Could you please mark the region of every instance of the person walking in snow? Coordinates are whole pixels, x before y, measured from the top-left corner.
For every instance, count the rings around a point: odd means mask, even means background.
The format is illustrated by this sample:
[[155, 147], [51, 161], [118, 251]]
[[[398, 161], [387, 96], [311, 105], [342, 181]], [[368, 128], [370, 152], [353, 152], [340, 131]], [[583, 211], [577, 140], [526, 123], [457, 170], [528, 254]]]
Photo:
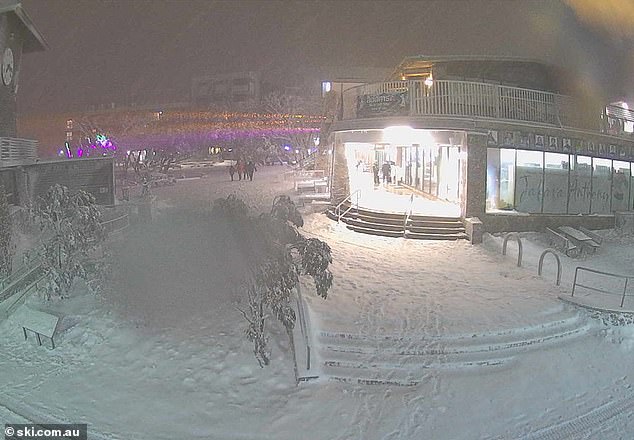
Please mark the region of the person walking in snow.
[[237, 171], [239, 180], [242, 180], [243, 176], [243, 174], [246, 180], [245, 165], [243, 160], [238, 160], [237, 165]]
[[246, 168], [246, 172], [248, 176], [250, 181], [252, 181], [253, 180], [254, 172], [258, 170], [257, 169], [254, 162], [251, 160], [247, 163]]
[[232, 163], [229, 168], [229, 172], [231, 180], [232, 181], [234, 181], [234, 176], [236, 169], [234, 165]]

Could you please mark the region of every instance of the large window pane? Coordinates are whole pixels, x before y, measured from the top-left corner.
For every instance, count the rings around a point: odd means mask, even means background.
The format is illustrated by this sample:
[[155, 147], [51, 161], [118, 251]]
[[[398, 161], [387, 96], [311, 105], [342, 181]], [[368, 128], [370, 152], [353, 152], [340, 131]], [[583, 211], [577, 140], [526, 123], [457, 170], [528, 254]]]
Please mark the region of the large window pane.
[[612, 193], [611, 211], [624, 211], [628, 210], [628, 202], [630, 195], [630, 162], [613, 161]]
[[611, 192], [611, 160], [609, 159], [593, 158], [592, 192], [591, 213], [606, 214], [611, 212], [610, 206]]
[[491, 148], [487, 150], [487, 201], [486, 206], [487, 210], [514, 210], [515, 167], [515, 150]]
[[567, 212], [567, 206], [569, 163], [569, 156], [565, 154], [549, 153], [545, 153], [545, 157], [544, 161], [545, 165], [544, 174], [543, 213], [564, 214]]
[[517, 165], [516, 188], [516, 208], [518, 212], [536, 213], [540, 213], [542, 208], [542, 195], [543, 159], [544, 153], [537, 151], [517, 150], [517, 154], [516, 161]]
[[591, 192], [592, 158], [585, 156], [574, 156], [571, 165], [569, 191], [569, 202], [568, 213], [573, 214], [586, 214], [590, 212]]

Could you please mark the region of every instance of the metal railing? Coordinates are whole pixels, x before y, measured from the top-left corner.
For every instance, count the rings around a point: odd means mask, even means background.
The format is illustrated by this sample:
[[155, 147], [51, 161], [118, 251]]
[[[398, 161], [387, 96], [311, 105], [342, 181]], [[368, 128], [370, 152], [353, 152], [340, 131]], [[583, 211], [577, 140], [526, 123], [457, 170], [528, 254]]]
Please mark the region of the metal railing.
[[[395, 81], [361, 85], [343, 91], [343, 120], [396, 115], [405, 116], [446, 116], [472, 119], [477, 118], [529, 122], [594, 130], [610, 134], [634, 136], [626, 130], [634, 129], [634, 112], [618, 106], [609, 106], [593, 113], [581, 99], [549, 92], [482, 82], [445, 80], [435, 80], [431, 86], [422, 81]], [[369, 101], [381, 103], [376, 105], [376, 114], [372, 114], [372, 105], [361, 105]]]
[[[344, 216], [354, 208], [354, 206], [352, 203], [352, 197], [356, 194], [356, 208], [358, 211], [359, 205], [359, 201], [361, 190], [356, 190], [344, 199], [335, 207], [334, 212], [337, 217], [337, 222], [340, 222], [341, 218]], [[340, 211], [344, 203], [349, 200], [351, 202], [349, 207], [343, 212]]]
[[[628, 281], [628, 277], [624, 276], [596, 270], [582, 267], [576, 267], [575, 274], [573, 282], [573, 287], [571, 297], [574, 297], [577, 285], [578, 286], [592, 291], [610, 295], [621, 295], [620, 307], [623, 307], [626, 296], [634, 296], [632, 295], [627, 295], [626, 293]], [[588, 272], [612, 278], [619, 279], [624, 281], [622, 294], [611, 291], [607, 289], [598, 287], [585, 285], [578, 282], [578, 275], [580, 271], [584, 272]]]
[[409, 206], [405, 213], [405, 217], [403, 225], [403, 234], [405, 238], [407, 230], [407, 225], [413, 211], [413, 206], [414, 194], [410, 194], [410, 199]]
[[561, 262], [559, 257], [554, 249], [549, 248], [544, 250], [540, 256], [538, 266], [538, 275], [541, 276], [543, 271], [543, 265], [544, 259], [547, 254], [551, 254], [555, 257], [557, 265], [556, 284], [559, 287], [561, 280]]

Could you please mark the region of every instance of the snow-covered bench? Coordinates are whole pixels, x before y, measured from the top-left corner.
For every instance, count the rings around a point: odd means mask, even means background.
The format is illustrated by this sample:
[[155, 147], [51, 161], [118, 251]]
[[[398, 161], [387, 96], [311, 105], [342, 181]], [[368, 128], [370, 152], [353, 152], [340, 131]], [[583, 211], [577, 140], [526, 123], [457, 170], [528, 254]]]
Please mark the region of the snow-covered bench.
[[565, 236], [549, 228], [546, 228], [551, 245], [555, 247], [562, 252], [567, 256], [573, 258], [579, 256], [580, 251], [578, 247], [569, 239]]
[[31, 309], [23, 306], [16, 314], [15, 318], [20, 324], [22, 328], [25, 340], [27, 340], [29, 332], [35, 334], [39, 345], [42, 345], [41, 337], [43, 336], [50, 339], [53, 350], [55, 346], [53, 337], [60, 317], [43, 312]]
[[321, 179], [304, 180], [295, 182], [295, 188], [296, 192], [305, 192], [306, 190], [310, 190], [316, 193], [322, 193], [326, 191], [328, 186], [328, 182], [327, 178], [319, 178]]

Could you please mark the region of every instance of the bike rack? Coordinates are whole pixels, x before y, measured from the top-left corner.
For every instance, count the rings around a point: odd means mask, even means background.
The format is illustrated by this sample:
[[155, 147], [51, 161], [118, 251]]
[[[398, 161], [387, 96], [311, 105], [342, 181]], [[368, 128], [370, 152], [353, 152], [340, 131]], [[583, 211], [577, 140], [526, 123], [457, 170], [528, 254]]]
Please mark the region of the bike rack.
[[518, 259], [517, 266], [521, 268], [522, 254], [522, 243], [520, 238], [518, 234], [516, 233], [510, 233], [505, 236], [503, 243], [502, 255], [506, 255], [507, 244], [509, 239], [513, 238], [517, 241], [519, 250], [518, 253]]
[[541, 276], [542, 272], [543, 263], [544, 259], [547, 254], [552, 254], [555, 258], [557, 262], [557, 272], [556, 285], [559, 286], [561, 279], [561, 263], [559, 257], [553, 249], [547, 248], [549, 249], [544, 250], [540, 257], [539, 261], [538, 270], [538, 275]]

